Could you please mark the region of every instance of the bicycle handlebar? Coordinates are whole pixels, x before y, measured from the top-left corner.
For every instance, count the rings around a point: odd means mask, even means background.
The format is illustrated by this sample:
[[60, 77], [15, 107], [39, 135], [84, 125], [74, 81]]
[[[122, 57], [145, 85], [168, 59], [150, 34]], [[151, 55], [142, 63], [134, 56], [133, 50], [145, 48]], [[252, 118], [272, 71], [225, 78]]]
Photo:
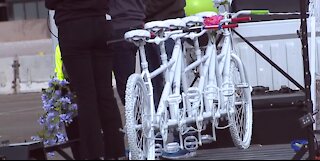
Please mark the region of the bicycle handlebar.
[[[204, 27], [203, 29], [205, 30], [202, 30], [202, 31], [198, 33], [192, 32], [185, 36], [187, 38], [189, 38], [193, 40], [194, 38], [199, 37], [205, 34], [207, 31]], [[189, 33], [191, 31], [190, 29]]]
[[150, 39], [146, 41], [149, 43], [154, 43], [158, 45], [159, 44], [162, 42], [166, 41], [167, 40], [173, 35], [180, 34], [184, 33], [184, 30], [175, 30], [173, 31], [167, 31], [166, 30], [165, 35], [164, 37], [160, 37], [156, 36], [154, 39]]
[[268, 10], [242, 10], [240, 11], [239, 11], [231, 16], [233, 17], [231, 18], [235, 18], [241, 15], [266, 15], [270, 13], [270, 11]]
[[245, 22], [251, 21], [252, 18], [248, 16], [249, 17], [245, 17], [233, 18], [231, 20], [232, 23]]
[[212, 29], [216, 30], [220, 29], [235, 28], [239, 26], [238, 24], [229, 24], [225, 25], [220, 25], [222, 26], [218, 25], [210, 25], [212, 26], [208, 25], [210, 26], [205, 26], [204, 29]]
[[[251, 21], [251, 17], [247, 16], [248, 17], [239, 17], [237, 16], [244, 15], [266, 15], [270, 13], [269, 10], [242, 10], [235, 13], [225, 13], [224, 16], [218, 15], [217, 17], [213, 16], [211, 21], [209, 16], [206, 26], [211, 26], [208, 28], [212, 29], [227, 28], [234, 28], [239, 26], [237, 25], [231, 25], [226, 23], [231, 23], [246, 22]], [[231, 15], [231, 18], [228, 18], [227, 15]], [[216, 21], [220, 19], [220, 21], [218, 22]], [[212, 23], [212, 24], [209, 23], [213, 22]], [[217, 25], [219, 26], [216, 26]]]
[[[218, 23], [220, 24], [205, 25], [202, 27], [198, 27], [186, 29], [172, 31], [166, 32], [165, 36], [163, 37], [159, 37], [157, 36], [153, 39], [146, 40], [148, 41], [146, 42], [159, 44], [169, 39], [172, 35], [185, 33], [188, 34], [193, 33], [190, 35], [183, 35], [193, 39], [191, 38], [199, 37], [206, 33], [207, 30], [216, 30], [230, 28], [235, 28], [239, 26], [238, 24], [224, 24], [226, 23], [230, 23], [247, 22], [251, 20], [251, 17], [239, 17], [237, 16], [244, 15], [266, 15], [270, 13], [269, 10], [243, 10], [233, 14], [231, 12], [230, 14], [232, 15], [231, 18], [223, 19]], [[202, 31], [198, 33], [193, 32], [191, 31], [196, 29], [202, 29]]]

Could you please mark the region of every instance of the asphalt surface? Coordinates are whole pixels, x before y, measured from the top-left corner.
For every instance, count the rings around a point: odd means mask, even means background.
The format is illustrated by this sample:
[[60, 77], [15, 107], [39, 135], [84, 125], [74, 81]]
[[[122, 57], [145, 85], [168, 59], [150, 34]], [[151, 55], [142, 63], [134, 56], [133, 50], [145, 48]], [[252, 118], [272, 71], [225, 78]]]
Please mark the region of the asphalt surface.
[[37, 121], [39, 117], [43, 112], [41, 98], [41, 93], [27, 93], [29, 94], [7, 95], [0, 95], [0, 141], [8, 140], [12, 143], [17, 143], [26, 141], [30, 141], [32, 136], [36, 135], [36, 132], [40, 130], [41, 128]]
[[[0, 142], [3, 141], [8, 140], [12, 143], [21, 143], [27, 141], [31, 141], [31, 136], [34, 136], [41, 128], [37, 121], [39, 117], [43, 112], [41, 98], [41, 93], [27, 93], [29, 94], [6, 95], [0, 95]], [[269, 147], [269, 146], [259, 148], [259, 149], [254, 148], [251, 150], [243, 152], [243, 151], [236, 152], [229, 149], [222, 150], [226, 153], [232, 152], [236, 155], [243, 155], [243, 153], [250, 156], [259, 157], [263, 158], [267, 152], [268, 154], [267, 158], [288, 159], [293, 155], [292, 151], [288, 145], [278, 145], [280, 148]], [[232, 156], [234, 155], [212, 155], [215, 154], [220, 154], [221, 150], [216, 153], [213, 151], [199, 151], [197, 157], [192, 159], [197, 159], [201, 158], [205, 160], [216, 158], [223, 156], [223, 159], [227, 159], [226, 156]], [[58, 155], [47, 159], [51, 160], [64, 160], [64, 158]], [[123, 117], [123, 107], [118, 99], [118, 103], [120, 107]], [[252, 152], [256, 150], [260, 151], [261, 155], [257, 155]], [[66, 149], [67, 154], [71, 154], [70, 149]], [[275, 151], [271, 151], [269, 155], [270, 148], [271, 149], [275, 149]], [[269, 156], [274, 155], [273, 157]], [[116, 98], [118, 98], [116, 94]]]
[[[41, 93], [26, 93], [28, 94], [4, 95], [0, 95], [0, 142], [9, 140], [11, 144], [12, 143], [22, 143], [26, 141], [31, 141], [31, 137], [36, 135], [39, 130], [40, 132], [41, 127], [37, 121], [41, 114], [44, 112], [42, 108]], [[64, 158], [57, 154], [53, 157], [48, 157], [49, 160], [64, 160]], [[119, 106], [123, 117], [123, 107], [118, 98], [117, 94], [114, 96], [117, 98]], [[71, 156], [72, 156], [69, 148], [64, 150]]]

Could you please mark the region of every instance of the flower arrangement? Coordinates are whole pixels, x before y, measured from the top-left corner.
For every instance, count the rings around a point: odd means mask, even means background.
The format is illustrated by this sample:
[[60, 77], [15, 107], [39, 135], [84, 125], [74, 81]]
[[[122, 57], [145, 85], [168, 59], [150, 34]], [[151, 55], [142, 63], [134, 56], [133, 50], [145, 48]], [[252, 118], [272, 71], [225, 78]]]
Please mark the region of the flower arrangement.
[[76, 98], [74, 94], [70, 90], [69, 82], [64, 79], [60, 80], [54, 77], [49, 81], [48, 89], [42, 89], [42, 98], [44, 113], [40, 117], [38, 121], [43, 128], [42, 130], [37, 133], [37, 136], [32, 137], [32, 140], [38, 141], [42, 141], [45, 146], [55, 145], [58, 144], [65, 143], [68, 139], [65, 133], [65, 126], [68, 126], [73, 120], [73, 119], [77, 114], [78, 105], [74, 103]]

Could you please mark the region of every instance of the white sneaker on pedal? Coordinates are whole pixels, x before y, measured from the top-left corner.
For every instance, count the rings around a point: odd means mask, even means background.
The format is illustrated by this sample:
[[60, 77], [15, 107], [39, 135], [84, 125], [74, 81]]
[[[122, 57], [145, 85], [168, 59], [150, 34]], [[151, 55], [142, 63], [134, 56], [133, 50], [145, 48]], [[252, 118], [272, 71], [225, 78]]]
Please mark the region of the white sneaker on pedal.
[[189, 151], [185, 149], [180, 149], [177, 151], [172, 153], [168, 152], [163, 151], [165, 152], [163, 152], [161, 157], [165, 159], [173, 160], [180, 159], [188, 159], [196, 156], [196, 151]]

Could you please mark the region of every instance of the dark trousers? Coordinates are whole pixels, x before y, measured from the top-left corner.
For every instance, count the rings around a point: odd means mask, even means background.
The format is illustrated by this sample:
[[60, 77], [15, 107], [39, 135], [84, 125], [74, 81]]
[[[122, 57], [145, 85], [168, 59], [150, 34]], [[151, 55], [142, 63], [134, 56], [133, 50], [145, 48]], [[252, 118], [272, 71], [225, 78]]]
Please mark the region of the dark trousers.
[[[146, 52], [151, 54], [148, 54], [147, 57], [151, 59], [151, 64], [150, 68], [155, 69], [161, 64], [161, 60], [160, 58], [161, 52], [159, 46], [158, 46], [154, 44], [149, 44], [147, 45], [146, 46]], [[159, 103], [163, 88], [164, 88], [164, 80], [163, 75], [158, 75], [160, 76], [155, 77], [153, 83], [155, 91], [155, 99], [159, 100], [157, 101], [155, 101], [156, 108]], [[169, 39], [165, 42], [166, 52], [166, 53], [168, 57], [168, 61], [171, 59], [175, 44], [175, 43], [173, 39]], [[174, 140], [174, 142], [179, 142], [179, 134], [176, 130], [173, 134]], [[181, 106], [183, 105], [181, 104], [180, 104]]]
[[[158, 45], [154, 44], [147, 44], [146, 47], [146, 56], [149, 63], [149, 69], [151, 73], [153, 71], [160, 67], [161, 63], [161, 57], [160, 59], [161, 53], [160, 48]], [[164, 80], [164, 76], [163, 73], [152, 79], [152, 81], [154, 89], [154, 94], [155, 106], [157, 107], [159, 103], [163, 89], [165, 84]], [[165, 43], [166, 49], [166, 53], [168, 57], [168, 61], [169, 61], [172, 55], [173, 50], [175, 42], [171, 39], [168, 39]]]
[[72, 88], [76, 94], [78, 107], [78, 128], [80, 143], [79, 150], [81, 159], [94, 159], [100, 157], [105, 157], [106, 159], [124, 156], [124, 143], [123, 136], [119, 130], [122, 126], [120, 114], [113, 92], [112, 83], [113, 56], [106, 44], [110, 38], [112, 30], [110, 23], [106, 21], [104, 16], [100, 17], [94, 17], [84, 18], [63, 23], [58, 27], [59, 33], [59, 42], [63, 60]]
[[[114, 72], [117, 86], [117, 90], [121, 99], [123, 104], [125, 104], [125, 96], [126, 84], [129, 76], [135, 72], [136, 62], [136, 55], [138, 48], [132, 43], [125, 41], [119, 41], [110, 45], [114, 54]], [[161, 62], [160, 55], [161, 55], [159, 46], [155, 44], [151, 44], [147, 43], [145, 46], [146, 57], [147, 57], [149, 71], [152, 72], [161, 66]], [[164, 78], [162, 74], [161, 74], [152, 79], [154, 95], [154, 102], [156, 107], [158, 106], [164, 85]], [[174, 45], [174, 41], [169, 39], [166, 43], [166, 50], [169, 58], [171, 58], [172, 53]], [[118, 40], [122, 38], [126, 31], [129, 31], [129, 29], [125, 29], [123, 30], [116, 30], [114, 33], [113, 39]]]
[[[129, 76], [135, 72], [136, 62], [136, 54], [139, 48], [132, 43], [124, 40], [122, 41], [117, 41], [111, 44], [110, 45], [114, 54], [114, 72], [117, 86], [117, 90], [121, 99], [123, 104], [125, 104], [125, 96], [126, 84]], [[147, 59], [149, 67], [149, 71], [151, 72], [160, 67], [161, 63], [160, 55], [160, 51], [159, 47], [155, 44], [148, 44], [145, 46]], [[155, 105], [157, 106], [161, 96], [162, 91], [164, 84], [162, 74], [152, 79], [154, 93], [154, 97]], [[113, 40], [118, 40], [123, 39], [125, 32], [132, 30], [133, 29], [127, 28], [128, 29], [115, 30], [113, 33]], [[138, 26], [133, 28], [139, 28]]]
[[[158, 68], [159, 68], [161, 64], [161, 60], [160, 56], [161, 54], [159, 46], [155, 45], [157, 44], [152, 44], [148, 43], [145, 47], [146, 55], [149, 67], [149, 71], [152, 72]], [[161, 96], [164, 86], [164, 79], [163, 74], [161, 74], [152, 79], [153, 88], [154, 92], [154, 103], [156, 108], [158, 107]]]
[[[122, 102], [124, 106], [125, 104], [125, 96], [126, 84], [128, 79], [131, 74], [135, 73], [136, 61], [136, 55], [138, 47], [136, 46], [132, 43], [128, 42], [123, 39], [125, 32], [129, 31], [131, 29], [118, 29], [113, 32], [112, 40], [115, 40], [115, 42], [110, 44], [110, 48], [111, 48], [114, 55], [114, 65], [113, 63], [114, 68], [113, 69], [116, 81], [117, 89], [117, 91]], [[123, 41], [118, 41], [121, 40]]]

